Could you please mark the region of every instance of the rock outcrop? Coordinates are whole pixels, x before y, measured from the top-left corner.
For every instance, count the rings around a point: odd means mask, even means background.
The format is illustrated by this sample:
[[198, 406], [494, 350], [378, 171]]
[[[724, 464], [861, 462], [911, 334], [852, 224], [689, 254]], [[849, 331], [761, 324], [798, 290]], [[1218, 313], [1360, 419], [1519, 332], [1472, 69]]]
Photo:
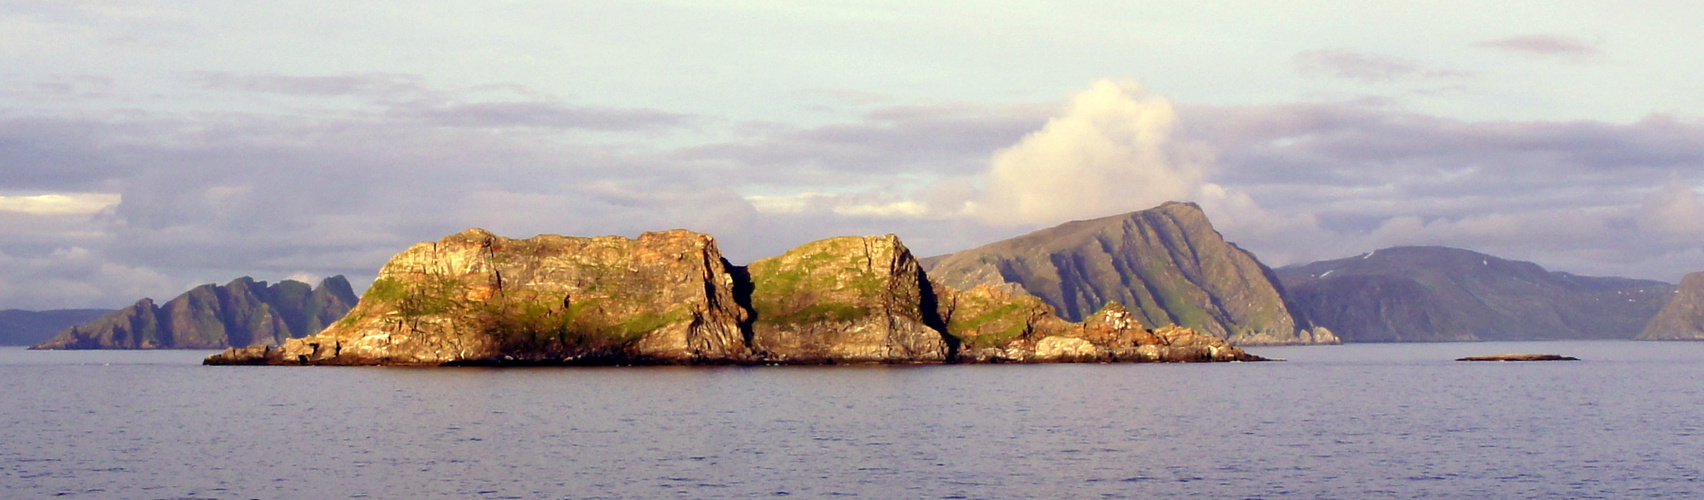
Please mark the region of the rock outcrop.
[[1582, 276], [1548, 271], [1530, 262], [1512, 261], [1465, 250], [1442, 247], [1397, 247], [1377, 250], [1364, 255], [1282, 268], [1276, 272], [1295, 305], [1317, 324], [1328, 327], [1348, 342], [1598, 339], [1631, 339], [1637, 334], [1673, 293], [1674, 285], [1655, 281]]
[[1704, 340], [1704, 271], [1685, 276], [1673, 296], [1647, 324], [1636, 339], [1642, 340]]
[[1230, 345], [1224, 340], [1175, 325], [1148, 330], [1131, 311], [1116, 302], [1110, 303], [1081, 322], [1068, 322], [1058, 317], [1051, 306], [1011, 285], [983, 285], [965, 291], [958, 291], [944, 285], [936, 285], [941, 292], [939, 307], [948, 332], [960, 345], [959, 359], [968, 362], [1151, 362], [1253, 361], [1262, 359]]
[[793, 363], [836, 362], [943, 362], [951, 353], [932, 299], [934, 295], [918, 261], [894, 234], [879, 237], [840, 237], [809, 243], [778, 256], [755, 261], [747, 267], [752, 284], [751, 304], [756, 313], [752, 328], [753, 347], [768, 361]]
[[1084, 320], [1111, 301], [1126, 305], [1133, 316], [1145, 324], [1177, 324], [1243, 345], [1304, 344], [1332, 344], [1338, 341], [1328, 330], [1314, 329], [1306, 319], [1295, 316], [1272, 272], [1251, 254], [1224, 240], [1197, 205], [1189, 203], [1167, 203], [1157, 208], [1110, 217], [1073, 222], [953, 254], [926, 259], [927, 271], [939, 282], [960, 289], [1011, 283], [1055, 307], [1066, 320]]
[[317, 288], [290, 279], [272, 285], [244, 277], [223, 286], [209, 284], [198, 287], [158, 306], [147, 297], [127, 308], [111, 312], [89, 323], [70, 327], [32, 349], [210, 349], [253, 346], [277, 346], [289, 339], [301, 337], [317, 332], [343, 316], [356, 302], [355, 296], [344, 276], [324, 279]]
[[69, 309], [36, 311], [9, 309], [0, 311], [0, 346], [30, 346], [42, 343], [69, 327], [93, 321], [113, 311], [109, 309]]
[[895, 236], [834, 238], [806, 244], [782, 255], [739, 268], [726, 263], [710, 236], [682, 230], [645, 234], [636, 239], [613, 237], [581, 238], [545, 235], [518, 241], [475, 229], [410, 248], [387, 263], [354, 312], [316, 336], [290, 340], [278, 348], [264, 346], [235, 349], [208, 358], [207, 364], [367, 364], [390, 365], [719, 363], [744, 364], [1138, 361], [1233, 361], [1261, 359], [1212, 337], [1179, 326], [1150, 330], [1116, 304], [1080, 324], [1063, 321], [1039, 298], [989, 286], [962, 292], [931, 282], [910, 252]]
[[270, 363], [423, 365], [519, 363], [599, 364], [637, 362], [737, 362], [751, 358], [741, 326], [749, 315], [734, 299], [735, 279], [710, 236], [682, 230], [645, 234], [634, 240], [615, 236], [584, 238], [544, 235], [528, 239], [504, 238], [473, 228], [437, 241], [415, 245], [387, 262], [354, 311], [318, 335], [289, 341], [277, 349], [261, 348], [230, 351], [215, 360], [236, 363]]

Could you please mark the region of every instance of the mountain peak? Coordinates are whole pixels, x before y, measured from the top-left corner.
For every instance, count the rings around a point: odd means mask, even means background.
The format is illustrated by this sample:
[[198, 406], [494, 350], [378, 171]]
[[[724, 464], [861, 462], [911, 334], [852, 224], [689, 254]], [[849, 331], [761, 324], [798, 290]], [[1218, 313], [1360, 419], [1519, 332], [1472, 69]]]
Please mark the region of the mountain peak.
[[303, 283], [288, 279], [273, 285], [244, 276], [231, 281], [227, 285], [203, 284], [160, 305], [146, 297], [130, 307], [111, 312], [93, 321], [67, 328], [34, 349], [147, 349], [164, 348], [203, 349], [257, 345], [280, 345], [284, 340], [313, 334], [341, 317], [354, 305], [356, 299], [343, 276], [327, 278], [319, 289], [311, 289]]
[[1144, 325], [1177, 324], [1242, 344], [1307, 343], [1268, 269], [1251, 254], [1224, 240], [1197, 204], [1169, 202], [1155, 208], [1094, 219], [1075, 221], [958, 253], [925, 260], [930, 276], [947, 285], [967, 290], [978, 285], [1014, 283], [1056, 308], [1063, 319], [1081, 321], [1112, 301], [1125, 305]]
[[1643, 340], [1704, 340], [1704, 271], [1685, 275], [1673, 296], [1649, 322], [1637, 338]]

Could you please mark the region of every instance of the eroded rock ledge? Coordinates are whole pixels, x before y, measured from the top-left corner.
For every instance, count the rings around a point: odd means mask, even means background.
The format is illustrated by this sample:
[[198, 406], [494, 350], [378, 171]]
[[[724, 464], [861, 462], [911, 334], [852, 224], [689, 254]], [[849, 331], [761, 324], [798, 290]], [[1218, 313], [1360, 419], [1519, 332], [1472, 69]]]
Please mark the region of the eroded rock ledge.
[[437, 241], [418, 244], [391, 259], [350, 314], [318, 334], [273, 347], [234, 348], [208, 358], [205, 364], [436, 365], [734, 364], [1263, 361], [1215, 337], [1175, 326], [1150, 329], [1115, 302], [1078, 324], [1061, 319], [1040, 299], [1009, 287], [982, 286], [962, 291], [931, 282], [909, 250], [895, 236], [834, 238], [811, 243], [742, 268], [727, 263], [710, 236], [683, 230], [647, 233], [635, 239], [610, 236], [591, 238], [544, 235], [524, 240], [504, 238], [476, 228]]

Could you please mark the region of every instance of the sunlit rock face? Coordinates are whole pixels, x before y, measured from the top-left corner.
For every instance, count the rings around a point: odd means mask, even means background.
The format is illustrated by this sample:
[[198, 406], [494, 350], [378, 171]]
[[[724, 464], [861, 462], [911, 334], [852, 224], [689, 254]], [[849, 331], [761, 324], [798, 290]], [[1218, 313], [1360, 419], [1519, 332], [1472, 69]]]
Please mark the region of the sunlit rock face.
[[932, 303], [935, 299], [919, 263], [897, 237], [890, 235], [878, 237], [840, 237], [809, 243], [778, 256], [759, 260], [747, 267], [753, 287], [750, 303], [756, 312], [753, 328], [753, 346], [769, 361], [802, 363], [825, 362], [943, 362], [951, 353]]
[[1673, 297], [1649, 322], [1646, 327], [1637, 338], [1641, 340], [1704, 340], [1704, 271], [1685, 276]]
[[835, 238], [813, 242], [745, 267], [729, 266], [709, 236], [682, 230], [643, 234], [640, 238], [540, 236], [524, 240], [508, 239], [475, 229], [412, 247], [387, 263], [356, 309], [319, 334], [281, 345], [231, 349], [207, 359], [208, 364], [366, 364], [399, 365], [521, 364], [785, 364], [989, 362], [1234, 361], [1259, 359], [1208, 335], [1175, 326], [1151, 330], [1124, 307], [1112, 303], [1080, 324], [1062, 320], [1040, 299], [1011, 287], [982, 286], [963, 292], [932, 282], [909, 250], [894, 236]]
[[750, 356], [740, 326], [748, 314], [734, 299], [734, 278], [710, 236], [681, 230], [645, 234], [636, 239], [609, 236], [588, 238], [543, 235], [524, 240], [499, 237], [483, 230], [473, 229], [432, 242], [418, 244], [388, 261], [358, 307], [319, 335], [288, 342], [281, 349], [232, 352], [219, 360], [234, 362], [431, 365], [453, 363], [543, 362], [558, 363], [742, 361]]
[[929, 274], [939, 282], [961, 289], [1010, 283], [1050, 304], [1066, 319], [1081, 321], [1111, 302], [1127, 305], [1134, 318], [1151, 325], [1176, 324], [1242, 345], [1293, 344], [1332, 344], [1338, 341], [1330, 332], [1296, 319], [1271, 270], [1246, 251], [1224, 240], [1197, 205], [1189, 203], [1167, 203], [1157, 208], [1110, 217], [1072, 222], [969, 250], [925, 260]]
[[981, 285], [968, 291], [958, 291], [942, 285], [936, 286], [942, 292], [940, 307], [949, 332], [961, 344], [959, 359], [969, 362], [1151, 362], [1252, 361], [1262, 359], [1230, 345], [1227, 341], [1176, 325], [1147, 329], [1132, 312], [1118, 303], [1110, 303], [1081, 322], [1068, 322], [1058, 318], [1051, 307], [1035, 297], [1015, 293], [1012, 286]]

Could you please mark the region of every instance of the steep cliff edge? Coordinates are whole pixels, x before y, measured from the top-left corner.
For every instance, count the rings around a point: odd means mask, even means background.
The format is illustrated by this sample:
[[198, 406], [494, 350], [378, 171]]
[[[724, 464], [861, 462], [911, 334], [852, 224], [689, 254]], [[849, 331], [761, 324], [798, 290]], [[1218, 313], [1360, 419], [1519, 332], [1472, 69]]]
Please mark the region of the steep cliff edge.
[[988, 287], [962, 292], [931, 282], [909, 250], [894, 236], [836, 238], [813, 242], [742, 268], [728, 265], [709, 236], [682, 230], [645, 234], [637, 238], [540, 236], [525, 240], [507, 239], [476, 229], [413, 247], [389, 261], [355, 310], [320, 334], [272, 347], [233, 348], [207, 359], [207, 364], [370, 364], [393, 365], [722, 363], [749, 364], [1260, 360], [1220, 340], [1181, 327], [1148, 330], [1121, 308], [1112, 307], [1081, 324], [1064, 321], [1036, 297]]
[[895, 235], [878, 237], [840, 237], [809, 243], [778, 256], [755, 261], [747, 267], [752, 282], [751, 305], [756, 312], [752, 327], [754, 347], [769, 361], [799, 363], [836, 361], [853, 362], [940, 362], [948, 359], [950, 349], [933, 304], [934, 296], [917, 260]]
[[1347, 342], [1370, 342], [1583, 339], [1633, 339], [1672, 295], [1675, 286], [1657, 281], [1582, 276], [1548, 271], [1531, 262], [1514, 261], [1467, 250], [1443, 247], [1398, 247], [1377, 250], [1363, 255], [1282, 268], [1276, 271], [1294, 302], [1306, 317], [1337, 332]]
[[1641, 340], [1704, 340], [1704, 272], [1688, 274], [1684, 277], [1673, 297], [1649, 322], [1637, 338]]
[[734, 362], [750, 357], [740, 325], [748, 314], [734, 299], [734, 279], [713, 240], [707, 235], [681, 230], [645, 234], [636, 239], [609, 236], [588, 238], [543, 235], [528, 239], [504, 238], [473, 228], [438, 241], [418, 244], [389, 260], [354, 311], [318, 335], [286, 342], [280, 349], [231, 350], [214, 361], [246, 363], [434, 365], [450, 363], [503, 363]]
[[925, 260], [928, 272], [939, 282], [960, 289], [1011, 282], [1055, 307], [1066, 320], [1084, 320], [1112, 301], [1125, 305], [1134, 317], [1145, 324], [1177, 324], [1243, 345], [1282, 344], [1332, 344], [1338, 341], [1330, 332], [1296, 319], [1273, 274], [1251, 254], [1224, 240], [1197, 205], [1189, 203], [1167, 203], [1157, 208], [1093, 220], [1076, 221], [973, 249]]
[[159, 306], [147, 297], [127, 308], [111, 312], [91, 322], [71, 327], [32, 349], [208, 349], [234, 347], [280, 345], [289, 339], [305, 336], [318, 331], [350, 310], [356, 299], [346, 279], [340, 275], [323, 280], [317, 288], [290, 279], [271, 285], [244, 276], [223, 286], [210, 284], [199, 286]]

